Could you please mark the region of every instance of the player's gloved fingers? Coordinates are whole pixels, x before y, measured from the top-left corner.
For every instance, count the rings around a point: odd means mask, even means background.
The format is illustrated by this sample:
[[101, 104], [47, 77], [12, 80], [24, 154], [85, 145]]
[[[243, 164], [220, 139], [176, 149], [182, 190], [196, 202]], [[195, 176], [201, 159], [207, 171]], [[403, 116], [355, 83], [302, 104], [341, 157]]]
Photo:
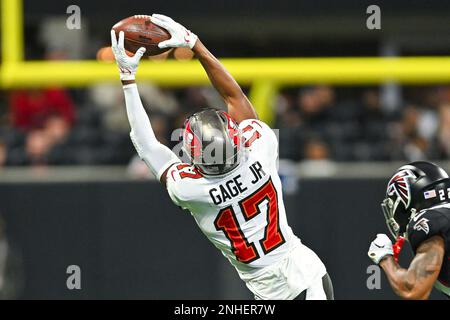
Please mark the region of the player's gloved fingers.
[[383, 248], [385, 247], [385, 243], [381, 241], [380, 241], [377, 239], [376, 238], [373, 242], [373, 244], [379, 248]]
[[111, 44], [113, 48], [117, 46], [117, 41], [116, 34], [114, 30], [111, 30]]
[[170, 39], [159, 43], [158, 42], [158, 47], [161, 49], [163, 49], [176, 46], [175, 42]]
[[160, 27], [164, 27], [162, 26], [166, 25], [166, 22], [156, 17], [154, 16], [156, 15], [152, 15], [151, 20], [151, 22]]
[[381, 242], [385, 244], [392, 244], [392, 243], [388, 236], [384, 234], [378, 234], [377, 237], [378, 242]]
[[165, 41], [158, 43], [158, 47], [161, 49], [164, 49], [168, 47], [167, 42], [169, 41]]
[[142, 48], [139, 48], [135, 54], [135, 56], [134, 57], [136, 62], [140, 62], [139, 61], [143, 55], [146, 51], [146, 48], [144, 47], [140, 47]]
[[165, 15], [159, 14], [152, 14], [152, 18], [156, 18], [162, 21], [167, 22], [173, 22], [175, 21], [171, 18]]
[[124, 49], [124, 33], [125, 32], [121, 31], [119, 32], [118, 47], [120, 50]]
[[152, 23], [153, 23], [162, 28], [167, 30], [171, 34], [175, 32], [175, 31], [171, 24], [166, 22], [167, 21], [162, 20], [158, 18], [153, 18], [152, 16]]
[[172, 36], [180, 31], [178, 27], [178, 24], [172, 20], [168, 21], [163, 19], [157, 18], [152, 18], [152, 22], [156, 21], [155, 25], [156, 24], [164, 29], [166, 29]]

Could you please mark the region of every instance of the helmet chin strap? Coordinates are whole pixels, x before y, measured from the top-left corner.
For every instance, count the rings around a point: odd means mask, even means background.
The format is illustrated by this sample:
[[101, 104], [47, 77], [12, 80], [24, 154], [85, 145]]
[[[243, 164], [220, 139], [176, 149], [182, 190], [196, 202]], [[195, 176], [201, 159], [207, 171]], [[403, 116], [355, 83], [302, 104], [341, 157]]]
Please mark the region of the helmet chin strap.
[[400, 230], [400, 226], [393, 216], [395, 216], [394, 214], [401, 200], [402, 199], [398, 196], [395, 202], [392, 206], [391, 215], [390, 214], [390, 219], [388, 219], [388, 223], [390, 223], [393, 233], [394, 233], [393, 236], [396, 237], [398, 236]]
[[[411, 215], [409, 221], [410, 221], [415, 218], [415, 217], [419, 211], [418, 211], [414, 208], [412, 208], [411, 211]], [[403, 236], [406, 240], [407, 239], [408, 231], [409, 222], [406, 227], [405, 232]]]
[[398, 236], [397, 235], [399, 231], [400, 228], [398, 224], [393, 217], [390, 218], [386, 220], [388, 226], [391, 233], [394, 238]]
[[417, 211], [414, 207], [413, 209], [412, 207], [411, 212], [410, 220], [414, 218], [415, 218], [416, 214], [417, 216]]
[[[401, 227], [397, 221], [394, 217], [394, 213], [401, 201], [399, 196], [394, 203], [392, 200], [387, 201], [383, 203], [382, 207], [384, 207], [383, 211], [385, 216], [385, 220], [390, 232], [394, 238], [398, 239], [400, 237], [407, 238], [407, 231], [408, 223], [405, 227], [405, 231], [400, 234]], [[417, 214], [417, 210], [414, 208], [412, 208], [410, 218], [409, 216], [408, 222]]]

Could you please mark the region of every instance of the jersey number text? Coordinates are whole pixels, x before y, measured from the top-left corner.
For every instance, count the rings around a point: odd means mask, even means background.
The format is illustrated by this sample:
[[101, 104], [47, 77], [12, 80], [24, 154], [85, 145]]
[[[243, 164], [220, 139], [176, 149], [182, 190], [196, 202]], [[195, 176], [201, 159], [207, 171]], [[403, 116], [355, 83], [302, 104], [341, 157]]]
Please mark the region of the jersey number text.
[[[239, 205], [243, 214], [244, 219], [248, 221], [261, 213], [258, 207], [264, 200], [268, 200], [267, 209], [267, 223], [263, 239], [259, 241], [265, 254], [269, 253], [284, 243], [285, 241], [279, 226], [279, 215], [277, 193], [275, 188], [271, 179], [255, 192], [239, 202]], [[254, 243], [249, 243], [242, 231], [237, 220], [235, 213], [231, 205], [220, 211], [214, 223], [217, 230], [222, 230], [230, 241], [234, 253], [240, 262], [249, 263], [259, 258], [257, 250]]]

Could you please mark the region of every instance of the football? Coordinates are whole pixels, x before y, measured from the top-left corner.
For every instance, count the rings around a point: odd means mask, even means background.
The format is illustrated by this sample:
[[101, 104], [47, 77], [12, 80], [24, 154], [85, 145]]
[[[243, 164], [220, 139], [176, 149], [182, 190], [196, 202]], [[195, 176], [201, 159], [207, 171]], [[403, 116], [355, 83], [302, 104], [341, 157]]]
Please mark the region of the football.
[[124, 31], [124, 46], [127, 51], [134, 53], [141, 47], [145, 47], [146, 49], [145, 56], [154, 56], [170, 50], [172, 48], [166, 48], [162, 49], [158, 48], [158, 43], [170, 39], [170, 34], [164, 29], [152, 23], [151, 16], [145, 15], [135, 15], [124, 19], [115, 24], [112, 28], [116, 33], [116, 37], [118, 37], [120, 31]]

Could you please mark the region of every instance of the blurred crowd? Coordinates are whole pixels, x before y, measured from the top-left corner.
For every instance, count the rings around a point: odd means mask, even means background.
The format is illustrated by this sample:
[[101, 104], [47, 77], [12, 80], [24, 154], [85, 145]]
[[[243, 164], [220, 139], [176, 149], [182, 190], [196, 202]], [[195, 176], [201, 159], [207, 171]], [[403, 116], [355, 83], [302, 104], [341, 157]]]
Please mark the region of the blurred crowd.
[[[292, 88], [285, 88], [280, 91], [273, 107], [275, 116], [271, 127], [279, 129], [280, 158], [295, 162], [316, 163], [355, 161], [410, 161], [420, 159], [442, 160], [450, 156], [450, 86], [407, 87], [393, 86], [387, 91], [387, 85], [378, 87], [333, 87], [325, 85]], [[129, 129], [121, 86], [117, 81], [113, 83], [103, 83], [84, 89], [70, 90], [62, 88], [31, 89], [0, 91], [0, 166], [28, 166], [41, 168], [51, 165], [129, 165], [130, 172], [137, 176], [145, 176], [150, 173], [137, 157], [129, 137]], [[40, 24], [28, 29], [26, 47], [27, 59], [63, 60], [68, 59], [91, 59], [95, 56], [101, 60], [112, 59], [108, 44], [109, 40], [103, 29], [95, 31], [95, 23], [85, 23], [79, 31], [73, 32], [65, 27], [65, 16], [46, 17]], [[212, 87], [193, 87], [182, 89], [171, 89], [161, 88], [149, 83], [139, 82], [141, 97], [149, 115], [157, 138], [171, 148], [178, 146], [179, 151], [180, 131], [186, 117], [203, 107], [224, 108], [223, 102]], [[174, 53], [172, 59], [192, 59], [192, 51], [188, 53]], [[222, 52], [230, 47], [224, 46]]]
[[[121, 165], [140, 162], [132, 159], [136, 154], [129, 138], [129, 126], [121, 86], [117, 83], [103, 83], [84, 90], [71, 91], [60, 88], [18, 90], [3, 93], [0, 97], [0, 166], [27, 166], [44, 167], [50, 165]], [[147, 83], [141, 83], [139, 87], [142, 100], [147, 109], [156, 135], [161, 142], [171, 147], [178, 145], [180, 134], [174, 129], [183, 127], [185, 118], [200, 106], [220, 106], [220, 100], [216, 93], [208, 88], [194, 88], [183, 90], [166, 90]]]
[[278, 116], [276, 126], [280, 128], [281, 157], [299, 161], [328, 159], [338, 161], [390, 161], [394, 160], [411, 161], [422, 159], [447, 159], [450, 151], [450, 88], [441, 86], [437, 87], [405, 88], [399, 103], [393, 108], [385, 103], [380, 88], [363, 88], [352, 90], [351, 94], [340, 96], [335, 88], [327, 86], [315, 86], [292, 91], [281, 94], [277, 106]]
[[[335, 88], [323, 85], [285, 89], [279, 93], [275, 106], [276, 117], [272, 127], [279, 128], [280, 158], [296, 161], [326, 160], [339, 161], [376, 161], [434, 159], [447, 159], [450, 154], [450, 87], [411, 88], [403, 88], [402, 103], [395, 108], [387, 108], [383, 101], [380, 88]], [[17, 90], [5, 93], [0, 100], [2, 113], [0, 131], [0, 166], [87, 165], [119, 165], [130, 164], [130, 170], [143, 175], [148, 173], [136, 156], [128, 135], [129, 129], [121, 85], [105, 83], [97, 85], [85, 90], [71, 91], [60, 88]], [[211, 87], [195, 87], [184, 89], [163, 89], [148, 83], [140, 83], [140, 92], [158, 139], [170, 147], [177, 145], [180, 139], [180, 132], [175, 130], [182, 127], [186, 117], [202, 107], [223, 107], [223, 102]]]

